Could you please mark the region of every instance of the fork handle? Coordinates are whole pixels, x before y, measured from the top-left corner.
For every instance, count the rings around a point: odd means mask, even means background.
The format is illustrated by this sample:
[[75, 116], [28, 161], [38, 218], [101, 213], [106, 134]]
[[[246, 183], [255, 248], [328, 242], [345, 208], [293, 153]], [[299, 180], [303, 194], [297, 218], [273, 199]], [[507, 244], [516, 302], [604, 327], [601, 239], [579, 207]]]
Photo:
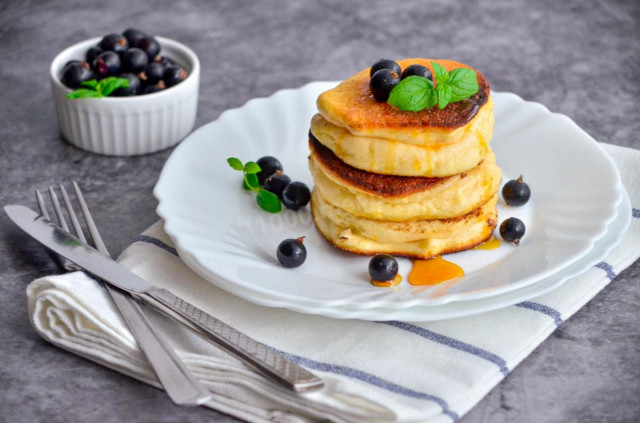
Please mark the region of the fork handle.
[[174, 350], [166, 340], [150, 322], [134, 298], [129, 295], [105, 285], [116, 305], [129, 326], [140, 347], [150, 363], [158, 379], [173, 402], [179, 405], [187, 405], [191, 406], [200, 405], [212, 398], [212, 393], [197, 380], [176, 354]]
[[156, 308], [162, 312], [176, 319], [200, 335], [214, 342], [245, 362], [260, 371], [269, 378], [296, 392], [303, 392], [321, 389], [324, 385], [322, 380], [313, 374], [289, 360], [268, 346], [253, 339], [166, 290], [157, 288], [153, 288], [139, 295], [143, 301]]

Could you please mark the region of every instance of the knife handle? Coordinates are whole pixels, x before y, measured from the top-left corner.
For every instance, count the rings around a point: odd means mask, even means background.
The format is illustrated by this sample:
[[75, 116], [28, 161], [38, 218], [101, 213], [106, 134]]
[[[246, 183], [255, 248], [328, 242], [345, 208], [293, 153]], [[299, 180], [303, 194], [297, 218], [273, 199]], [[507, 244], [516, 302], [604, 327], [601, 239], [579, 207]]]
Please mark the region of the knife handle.
[[127, 294], [106, 285], [107, 290], [126, 321], [141, 349], [150, 363], [153, 370], [164, 389], [175, 404], [193, 406], [202, 404], [213, 397], [212, 393], [198, 381], [177, 355], [163, 335], [159, 334], [155, 327], [150, 322], [134, 298]]
[[303, 392], [316, 390], [325, 386], [322, 380], [313, 374], [284, 357], [268, 346], [251, 338], [166, 290], [157, 288], [153, 288], [139, 295], [142, 300], [162, 312], [176, 319], [200, 335], [214, 342], [245, 362], [260, 371], [269, 378], [296, 392]]

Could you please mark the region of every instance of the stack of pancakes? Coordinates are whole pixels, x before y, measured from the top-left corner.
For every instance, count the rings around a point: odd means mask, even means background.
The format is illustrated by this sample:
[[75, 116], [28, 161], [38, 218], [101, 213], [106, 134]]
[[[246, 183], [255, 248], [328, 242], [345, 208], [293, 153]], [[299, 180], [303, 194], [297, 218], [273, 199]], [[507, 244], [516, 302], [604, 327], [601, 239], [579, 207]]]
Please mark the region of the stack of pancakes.
[[[319, 96], [317, 103], [319, 113], [312, 118], [309, 143], [311, 151], [309, 165], [315, 184], [312, 194], [311, 206], [316, 226], [326, 239], [339, 248], [363, 254], [383, 253], [414, 258], [427, 258], [472, 248], [490, 237], [497, 223], [496, 203], [501, 174], [489, 145], [493, 131], [494, 117], [489, 85], [481, 74], [477, 72], [479, 91], [467, 100], [450, 104], [441, 110], [436, 107], [416, 112], [404, 111], [374, 100], [369, 89], [369, 68]], [[429, 59], [409, 59], [397, 61], [403, 69], [412, 64], [422, 64], [434, 73]], [[448, 71], [466, 65], [446, 60], [434, 60]]]

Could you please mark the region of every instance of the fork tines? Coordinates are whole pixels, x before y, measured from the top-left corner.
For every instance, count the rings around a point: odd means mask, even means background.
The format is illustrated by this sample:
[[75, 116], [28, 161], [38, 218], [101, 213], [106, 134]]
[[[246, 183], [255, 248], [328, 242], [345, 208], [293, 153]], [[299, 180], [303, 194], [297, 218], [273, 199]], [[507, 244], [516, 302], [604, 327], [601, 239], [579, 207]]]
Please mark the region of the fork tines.
[[[86, 204], [84, 197], [77, 182], [72, 181], [76, 197], [80, 206], [81, 211], [93, 242], [92, 243], [100, 252], [108, 256], [110, 256], [104, 244]], [[85, 236], [67, 191], [63, 185], [59, 185], [59, 189], [61, 193], [65, 207], [75, 234], [81, 241], [87, 243], [87, 239]], [[58, 223], [63, 230], [70, 232], [69, 227], [62, 211], [62, 208], [54, 187], [49, 186], [48, 189], [51, 200]], [[49, 220], [51, 220], [42, 195], [39, 190], [36, 190], [36, 198], [42, 216]]]

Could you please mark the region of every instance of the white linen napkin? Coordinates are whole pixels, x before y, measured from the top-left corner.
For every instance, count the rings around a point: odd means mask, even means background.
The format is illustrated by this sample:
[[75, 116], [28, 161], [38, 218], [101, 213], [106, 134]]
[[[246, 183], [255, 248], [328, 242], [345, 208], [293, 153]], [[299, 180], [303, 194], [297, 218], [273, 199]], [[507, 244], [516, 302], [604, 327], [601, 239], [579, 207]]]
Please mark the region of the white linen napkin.
[[[429, 323], [377, 322], [332, 319], [254, 305], [221, 290], [197, 276], [181, 262], [159, 222], [147, 230], [119, 259], [122, 264], [152, 283], [171, 291], [250, 336], [280, 351], [289, 358], [324, 378], [328, 387], [320, 392], [297, 396], [266, 381], [238, 360], [201, 339], [171, 320], [159, 315], [151, 316], [166, 334], [185, 362], [215, 395], [207, 406], [252, 422], [300, 422], [324, 419], [340, 422], [400, 421], [445, 422], [455, 421], [472, 407], [565, 320], [571, 316], [640, 256], [640, 151], [603, 144], [617, 165], [632, 203], [632, 223], [622, 241], [603, 262], [551, 292], [526, 302], [476, 316]], [[131, 334], [103, 288], [81, 272], [35, 279], [27, 288], [30, 319], [35, 330], [46, 340], [60, 347], [159, 388], [158, 382]]]

